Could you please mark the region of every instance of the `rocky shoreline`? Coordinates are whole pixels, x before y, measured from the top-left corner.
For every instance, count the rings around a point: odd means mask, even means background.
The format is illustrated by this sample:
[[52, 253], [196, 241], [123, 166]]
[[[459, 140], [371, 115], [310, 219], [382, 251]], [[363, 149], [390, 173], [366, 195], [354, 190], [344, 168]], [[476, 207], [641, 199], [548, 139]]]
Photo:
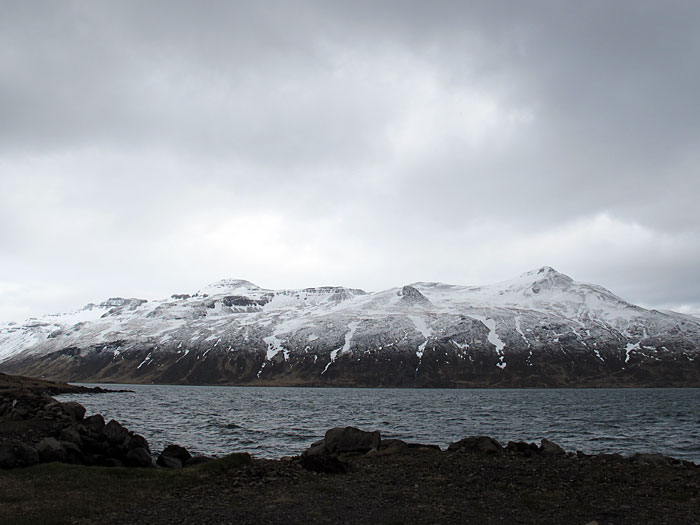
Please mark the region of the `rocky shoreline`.
[[[657, 454], [587, 454], [566, 451], [544, 438], [541, 443], [509, 442], [505, 446], [487, 436], [466, 437], [443, 450], [436, 445], [409, 443], [352, 427], [333, 428], [299, 456], [270, 460], [256, 459], [245, 453], [218, 458], [194, 457], [182, 446], [170, 445], [154, 456], [146, 439], [113, 420], [106, 423], [100, 414], [85, 416], [84, 406], [74, 402], [59, 403], [48, 394], [76, 387], [0, 376], [0, 469], [0, 503], [8, 512], [0, 523], [14, 522], [12, 517], [47, 509], [50, 523], [99, 521], [103, 523], [227, 523], [502, 523], [700, 523], [700, 465]], [[47, 467], [51, 476], [59, 476], [50, 487], [62, 501], [91, 493], [97, 480], [105, 476], [131, 477], [142, 484], [123, 487], [128, 499], [115, 507], [113, 501], [99, 501], [85, 516], [83, 507], [57, 514], [51, 511], [51, 501], [31, 497], [33, 484], [46, 477]], [[82, 479], [76, 491], [60, 476]], [[147, 509], [138, 503], [147, 496]]]

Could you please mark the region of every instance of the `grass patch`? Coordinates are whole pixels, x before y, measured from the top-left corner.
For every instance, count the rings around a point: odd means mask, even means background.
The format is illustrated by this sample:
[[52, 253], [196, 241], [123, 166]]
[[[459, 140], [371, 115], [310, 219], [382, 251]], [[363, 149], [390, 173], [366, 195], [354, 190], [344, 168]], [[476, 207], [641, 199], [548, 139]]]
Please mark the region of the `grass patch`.
[[236, 469], [250, 463], [252, 458], [249, 453], [233, 453], [218, 459], [211, 461], [185, 469], [183, 472], [188, 473], [195, 473], [211, 475], [216, 474], [220, 474], [232, 469]]
[[250, 462], [250, 454], [233, 454], [223, 458], [189, 468], [175, 470], [155, 468], [123, 468], [89, 467], [56, 463], [40, 464], [28, 468], [5, 471], [0, 470], [0, 525], [11, 525], [46, 523], [70, 523], [82, 520], [98, 521], [100, 516], [117, 512], [140, 505], [146, 505], [155, 498], [163, 497], [180, 489], [198, 484], [229, 470], [237, 468]]

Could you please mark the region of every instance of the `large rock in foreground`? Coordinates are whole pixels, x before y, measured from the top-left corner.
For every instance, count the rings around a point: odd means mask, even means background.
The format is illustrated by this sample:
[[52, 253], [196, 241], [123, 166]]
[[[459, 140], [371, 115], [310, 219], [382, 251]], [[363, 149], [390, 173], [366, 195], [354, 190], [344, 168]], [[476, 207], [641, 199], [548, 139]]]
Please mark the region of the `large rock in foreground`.
[[95, 391], [87, 389], [26, 378], [14, 378], [10, 376], [2, 376], [0, 381], [0, 414], [0, 468], [10, 468], [30, 466], [39, 462], [62, 462], [87, 465], [122, 466], [151, 466], [153, 461], [147, 440], [113, 420], [106, 424], [101, 414], [85, 417], [86, 410], [81, 404], [74, 402], [60, 402], [50, 397], [47, 392]]

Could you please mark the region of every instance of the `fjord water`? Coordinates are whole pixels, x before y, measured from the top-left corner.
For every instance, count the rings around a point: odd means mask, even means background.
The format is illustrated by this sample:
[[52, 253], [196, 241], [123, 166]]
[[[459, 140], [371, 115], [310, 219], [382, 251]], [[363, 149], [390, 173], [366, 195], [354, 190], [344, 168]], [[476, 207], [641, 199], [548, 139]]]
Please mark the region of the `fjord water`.
[[637, 452], [656, 452], [700, 463], [700, 389], [363, 389], [234, 387], [100, 384], [105, 388], [134, 390], [126, 393], [63, 395], [58, 399], [79, 401], [87, 408], [88, 414], [101, 413], [107, 421], [113, 418], [148, 439], [154, 452], [171, 443], [182, 444], [194, 453], [217, 455], [246, 451], [260, 457], [276, 458], [300, 453], [332, 427], [352, 425], [367, 430], [381, 430], [383, 438], [398, 438], [413, 442], [438, 444], [443, 447], [466, 436], [483, 435], [494, 437], [504, 445], [509, 441], [537, 441], [546, 438], [559, 444], [567, 451], [619, 453], [627, 455]]

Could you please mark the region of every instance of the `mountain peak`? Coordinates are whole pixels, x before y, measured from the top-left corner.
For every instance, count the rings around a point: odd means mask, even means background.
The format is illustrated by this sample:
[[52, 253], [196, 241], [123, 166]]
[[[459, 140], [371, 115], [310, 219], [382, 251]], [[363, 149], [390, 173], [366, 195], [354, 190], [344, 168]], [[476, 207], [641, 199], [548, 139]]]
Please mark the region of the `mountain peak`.
[[521, 275], [525, 276], [535, 276], [542, 277], [563, 275], [551, 266], [542, 266], [542, 267], [532, 270]]
[[249, 281], [241, 279], [234, 279], [230, 278], [228, 279], [224, 279], [210, 284], [200, 291], [200, 293], [213, 294], [218, 294], [236, 290], [250, 290], [254, 291], [261, 290], [260, 287]]
[[430, 301], [417, 289], [410, 285], [404, 285], [397, 293], [403, 303], [408, 304], [415, 305], [419, 304], [426, 305], [431, 305]]

